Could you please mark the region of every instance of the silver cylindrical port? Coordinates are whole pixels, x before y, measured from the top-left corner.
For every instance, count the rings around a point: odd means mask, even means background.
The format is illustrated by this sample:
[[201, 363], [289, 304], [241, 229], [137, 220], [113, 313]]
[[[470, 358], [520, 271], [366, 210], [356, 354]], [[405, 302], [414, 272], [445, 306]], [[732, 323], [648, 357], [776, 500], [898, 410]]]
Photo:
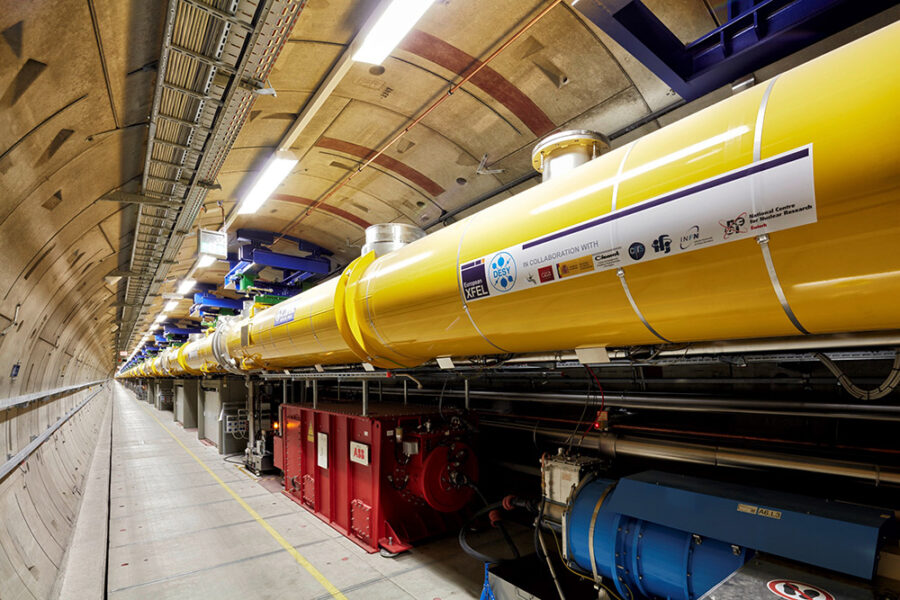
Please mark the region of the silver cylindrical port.
[[610, 147], [608, 139], [600, 133], [584, 130], [569, 130], [552, 134], [540, 141], [535, 147], [532, 153], [532, 163], [534, 168], [542, 174], [542, 181], [547, 181], [570, 171], [608, 151]]
[[366, 241], [360, 253], [364, 255], [373, 250], [377, 258], [426, 236], [425, 231], [415, 225], [400, 223], [374, 224], [365, 230]]

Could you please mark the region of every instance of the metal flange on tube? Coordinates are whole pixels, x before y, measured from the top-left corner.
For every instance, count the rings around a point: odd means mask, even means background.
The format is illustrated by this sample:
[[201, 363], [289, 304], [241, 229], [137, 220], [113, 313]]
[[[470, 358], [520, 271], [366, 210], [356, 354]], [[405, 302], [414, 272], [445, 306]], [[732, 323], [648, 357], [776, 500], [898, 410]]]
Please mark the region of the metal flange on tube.
[[[238, 331], [237, 335], [241, 335], [241, 322], [239, 318], [233, 317], [219, 316], [216, 329], [210, 335], [210, 348], [213, 356], [217, 364], [225, 371], [238, 375], [246, 375], [242, 369], [242, 365], [229, 354], [227, 340], [228, 336], [236, 330]], [[246, 328], [250, 325], [244, 325]]]

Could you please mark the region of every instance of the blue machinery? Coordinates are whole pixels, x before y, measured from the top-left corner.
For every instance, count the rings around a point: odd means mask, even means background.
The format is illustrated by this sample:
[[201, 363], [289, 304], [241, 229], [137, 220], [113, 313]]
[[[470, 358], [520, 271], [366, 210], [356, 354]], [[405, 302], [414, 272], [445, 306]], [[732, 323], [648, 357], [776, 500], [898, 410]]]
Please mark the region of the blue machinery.
[[[230, 270], [225, 277], [225, 285], [234, 285], [238, 291], [244, 290], [244, 279], [247, 275], [254, 279], [256, 274], [263, 269], [269, 267], [282, 271], [283, 277], [280, 283], [264, 281], [255, 282], [254, 287], [266, 288], [267, 293], [282, 296], [291, 296], [301, 291], [300, 287], [293, 287], [312, 277], [328, 274], [331, 270], [331, 264], [327, 257], [333, 255], [331, 252], [311, 242], [290, 236], [277, 236], [270, 232], [248, 229], [239, 229], [236, 234], [237, 241], [245, 243], [239, 247], [237, 256], [229, 257]], [[308, 253], [307, 257], [302, 257], [275, 252], [265, 247], [275, 244], [276, 237], [295, 243], [300, 251]]]
[[845, 28], [896, 4], [893, 0], [727, 0], [728, 21], [695, 41], [685, 44], [639, 0], [585, 0], [574, 7], [606, 33], [668, 85], [685, 100], [693, 100]]
[[874, 576], [884, 528], [893, 516], [879, 509], [831, 502], [825, 500], [651, 471], [615, 481], [587, 474], [564, 501], [560, 496], [564, 489], [547, 483], [554, 481], [572, 481], [572, 461], [557, 457], [544, 462], [545, 503], [557, 510], [547, 510], [544, 526], [562, 529], [564, 559], [570, 566], [614, 589], [623, 600], [658, 598], [673, 600], [695, 600], [744, 565], [757, 551], [868, 580]]

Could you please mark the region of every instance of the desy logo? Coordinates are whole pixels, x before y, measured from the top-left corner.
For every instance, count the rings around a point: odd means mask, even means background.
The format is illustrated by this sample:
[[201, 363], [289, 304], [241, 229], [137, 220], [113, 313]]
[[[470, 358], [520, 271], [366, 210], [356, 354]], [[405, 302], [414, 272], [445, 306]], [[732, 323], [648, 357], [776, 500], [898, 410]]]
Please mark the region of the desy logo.
[[499, 291], [507, 291], [512, 288], [516, 280], [516, 263], [512, 256], [506, 252], [501, 252], [494, 256], [490, 261], [488, 278], [492, 286]]

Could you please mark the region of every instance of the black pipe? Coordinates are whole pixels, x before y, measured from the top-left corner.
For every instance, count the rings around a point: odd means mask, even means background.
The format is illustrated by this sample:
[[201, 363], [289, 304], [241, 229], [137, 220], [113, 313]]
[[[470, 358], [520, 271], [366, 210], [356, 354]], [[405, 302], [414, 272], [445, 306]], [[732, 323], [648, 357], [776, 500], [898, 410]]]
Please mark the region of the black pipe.
[[[900, 406], [861, 404], [838, 404], [834, 403], [769, 401], [754, 399], [738, 399], [707, 396], [641, 394], [622, 392], [604, 392], [604, 404], [609, 407], [686, 412], [706, 412], [853, 419], [900, 422]], [[579, 394], [479, 391], [469, 390], [470, 399], [578, 406], [600, 406], [599, 394]], [[436, 396], [442, 391], [433, 389], [409, 389], [408, 394]], [[444, 390], [444, 397], [465, 397], [465, 391]], [[385, 389], [385, 394], [401, 394], [402, 390]]]
[[[780, 453], [739, 448], [626, 436], [603, 432], [590, 432], [578, 443], [579, 447], [595, 450], [611, 458], [626, 456], [734, 468], [775, 468], [859, 479], [879, 484], [883, 483], [900, 484], [900, 471], [882, 465], [817, 457], [794, 456]], [[572, 438], [572, 432], [553, 428], [524, 425], [499, 420], [481, 419], [480, 426], [523, 431], [543, 436], [556, 443], [567, 444]]]

